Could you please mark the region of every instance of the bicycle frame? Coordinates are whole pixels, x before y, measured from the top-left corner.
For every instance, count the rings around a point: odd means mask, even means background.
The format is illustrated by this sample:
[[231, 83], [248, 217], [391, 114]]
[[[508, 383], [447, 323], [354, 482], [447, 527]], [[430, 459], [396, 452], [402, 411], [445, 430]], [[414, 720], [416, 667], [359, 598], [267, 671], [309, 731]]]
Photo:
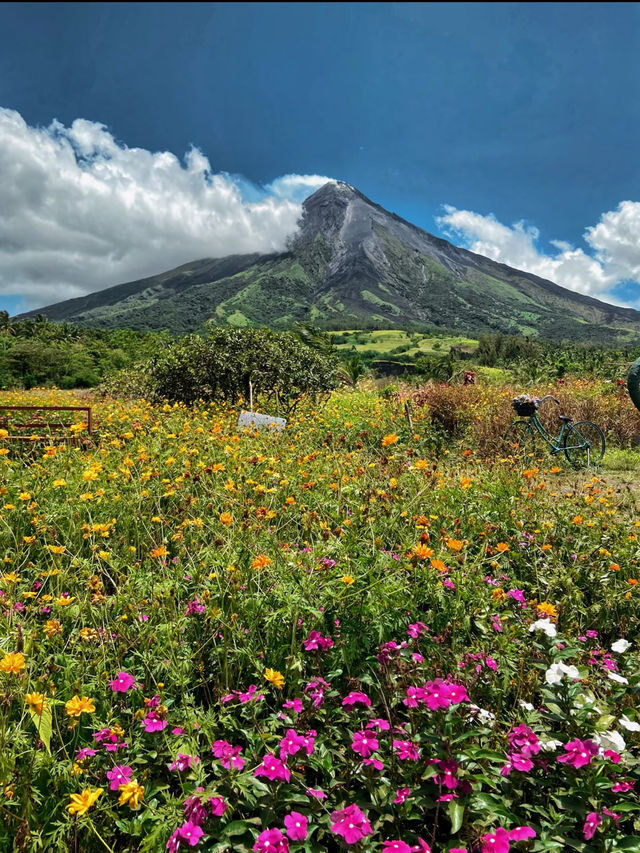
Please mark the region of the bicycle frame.
[[549, 433], [540, 421], [535, 413], [528, 418], [531, 427], [536, 429], [536, 430], [543, 439], [552, 449], [552, 453], [558, 453], [565, 449], [562, 444], [563, 436], [569, 424], [565, 421], [563, 421], [558, 436], [554, 436]]

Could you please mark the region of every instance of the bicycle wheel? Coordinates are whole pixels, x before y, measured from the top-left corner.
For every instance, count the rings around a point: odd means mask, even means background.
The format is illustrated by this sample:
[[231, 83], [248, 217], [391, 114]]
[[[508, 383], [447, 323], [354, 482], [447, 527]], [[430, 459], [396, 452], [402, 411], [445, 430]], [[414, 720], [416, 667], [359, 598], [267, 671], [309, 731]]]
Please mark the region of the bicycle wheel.
[[528, 420], [517, 420], [512, 423], [503, 435], [500, 448], [503, 455], [508, 456], [523, 462], [532, 457], [535, 452], [535, 435]]
[[575, 467], [588, 467], [599, 462], [603, 457], [605, 450], [605, 438], [599, 427], [591, 422], [585, 421], [572, 424], [566, 430], [564, 440], [564, 450], [567, 460]]

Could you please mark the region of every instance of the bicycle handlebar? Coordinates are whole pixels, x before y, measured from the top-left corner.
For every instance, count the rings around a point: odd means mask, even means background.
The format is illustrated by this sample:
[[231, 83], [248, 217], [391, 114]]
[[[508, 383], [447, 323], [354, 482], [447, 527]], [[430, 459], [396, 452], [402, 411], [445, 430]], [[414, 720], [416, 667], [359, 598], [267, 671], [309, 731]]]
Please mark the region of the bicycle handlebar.
[[548, 394], [549, 395], [546, 395], [540, 399], [540, 403], [541, 403], [545, 400], [551, 398], [556, 404], [560, 405], [560, 401], [552, 395]]

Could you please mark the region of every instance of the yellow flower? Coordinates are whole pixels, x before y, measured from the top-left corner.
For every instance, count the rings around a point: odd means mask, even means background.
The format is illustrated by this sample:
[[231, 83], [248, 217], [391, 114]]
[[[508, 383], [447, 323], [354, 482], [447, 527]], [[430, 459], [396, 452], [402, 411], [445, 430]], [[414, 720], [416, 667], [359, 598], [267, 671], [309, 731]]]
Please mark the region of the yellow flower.
[[538, 604], [537, 609], [539, 613], [543, 613], [551, 619], [556, 619], [558, 614], [556, 607], [552, 604], [546, 601]]
[[61, 624], [58, 620], [52, 619], [51, 620], [47, 620], [43, 626], [43, 630], [48, 637], [52, 637], [59, 633], [62, 633], [63, 628]]
[[131, 810], [138, 809], [143, 798], [145, 791], [144, 787], [139, 785], [136, 779], [133, 779], [126, 784], [119, 786], [120, 795], [119, 798], [119, 804], [122, 805], [128, 804]]
[[54, 601], [55, 604], [61, 606], [66, 606], [70, 604], [75, 600], [75, 596], [58, 596]]
[[382, 438], [381, 445], [384, 447], [392, 445], [399, 441], [399, 437], [394, 433], [386, 435]]
[[72, 717], [78, 717], [83, 713], [91, 714], [95, 712], [95, 708], [94, 701], [88, 697], [84, 696], [76, 696], [65, 703], [65, 709], [67, 714]]
[[11, 584], [19, 582], [21, 578], [14, 572], [10, 572], [0, 576], [0, 582], [5, 583]]
[[65, 549], [64, 545], [59, 546], [53, 545], [48, 545], [47, 548], [54, 554], [60, 554], [64, 553]]
[[67, 484], [65, 479], [62, 478], [54, 480], [53, 484], [53, 488], [57, 488], [66, 486]]
[[28, 501], [32, 499], [32, 495], [28, 492], [21, 492], [19, 495], [19, 500], [26, 501]]
[[429, 467], [429, 462], [424, 459], [420, 459], [415, 462], [414, 467], [417, 470], [423, 470]]
[[67, 809], [71, 814], [76, 814], [81, 815], [85, 814], [103, 792], [102, 788], [93, 789], [87, 788], [80, 794], [72, 794]]
[[34, 693], [25, 694], [25, 702], [31, 711], [35, 712], [39, 716], [41, 716], [44, 710], [49, 706], [45, 695], [38, 692], [32, 692]]
[[6, 653], [0, 662], [0, 671], [8, 673], [17, 674], [26, 667], [25, 657], [20, 653]]
[[233, 521], [233, 518], [230, 512], [224, 512], [220, 514], [219, 519], [222, 524], [228, 527], [232, 525]]
[[274, 684], [275, 688], [281, 689], [283, 688], [285, 681], [284, 677], [279, 671], [267, 668], [264, 674], [264, 678], [268, 681]]
[[345, 575], [340, 578], [340, 580], [345, 584], [349, 585], [353, 584], [355, 579], [350, 575]]

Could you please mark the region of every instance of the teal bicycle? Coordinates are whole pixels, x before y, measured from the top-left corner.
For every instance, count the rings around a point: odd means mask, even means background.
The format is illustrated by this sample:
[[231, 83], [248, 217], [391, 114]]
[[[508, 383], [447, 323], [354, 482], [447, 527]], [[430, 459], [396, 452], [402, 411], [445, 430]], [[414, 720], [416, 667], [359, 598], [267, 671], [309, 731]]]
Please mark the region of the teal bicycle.
[[540, 439], [548, 445], [553, 456], [563, 452], [570, 464], [575, 468], [586, 467], [599, 463], [605, 451], [605, 437], [597, 425], [588, 421], [573, 422], [569, 416], [560, 415], [561, 427], [558, 435], [553, 435], [546, 429], [537, 416], [537, 409], [545, 400], [550, 399], [560, 406], [559, 400], [549, 394], [540, 399], [524, 397], [515, 398], [512, 402], [513, 407], [521, 419], [514, 421], [509, 427], [502, 438], [502, 449], [505, 454], [523, 459], [536, 453], [536, 440], [540, 446]]

